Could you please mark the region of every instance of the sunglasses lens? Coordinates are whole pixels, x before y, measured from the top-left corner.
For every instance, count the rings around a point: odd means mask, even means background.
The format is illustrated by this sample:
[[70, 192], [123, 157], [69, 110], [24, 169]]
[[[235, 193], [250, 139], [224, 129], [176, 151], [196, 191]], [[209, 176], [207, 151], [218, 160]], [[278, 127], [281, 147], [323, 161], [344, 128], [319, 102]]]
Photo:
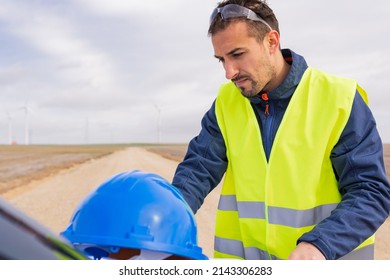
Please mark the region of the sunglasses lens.
[[224, 6], [221, 8], [215, 8], [212, 13], [210, 17], [210, 24], [212, 23], [218, 14], [221, 14], [222, 19], [225, 20], [232, 19], [230, 18], [247, 17], [248, 15], [247, 11], [246, 13], [247, 8], [237, 5], [233, 4], [229, 4], [229, 5]]
[[226, 6], [226, 7], [221, 13], [223, 14], [223, 18], [226, 19], [241, 17], [247, 17], [247, 14], [242, 11], [242, 10], [237, 8], [234, 6]]
[[218, 14], [221, 14], [221, 18], [224, 20], [228, 20], [234, 18], [238, 18], [242, 17], [250, 20], [257, 21], [261, 22], [268, 27], [268, 29], [272, 30], [272, 29], [268, 23], [257, 15], [256, 13], [249, 9], [245, 7], [235, 4], [229, 4], [220, 8], [215, 8], [212, 13], [210, 17], [210, 25], [211, 25], [213, 21], [214, 21]]
[[213, 22], [216, 17], [220, 12], [220, 8], [215, 8], [212, 13], [210, 17], [210, 24]]

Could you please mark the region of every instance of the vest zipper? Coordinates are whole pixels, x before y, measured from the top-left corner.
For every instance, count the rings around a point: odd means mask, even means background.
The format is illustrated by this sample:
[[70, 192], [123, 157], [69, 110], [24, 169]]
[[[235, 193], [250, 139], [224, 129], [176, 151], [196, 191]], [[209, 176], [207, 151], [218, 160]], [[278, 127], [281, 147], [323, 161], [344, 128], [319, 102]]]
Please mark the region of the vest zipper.
[[267, 102], [266, 103], [265, 106], [265, 110], [264, 112], [265, 116], [269, 116], [269, 98], [267, 93], [262, 93], [261, 97], [263, 101]]
[[271, 137], [271, 132], [273, 120], [272, 114], [270, 114], [270, 110], [272, 110], [272, 108], [270, 108], [270, 101], [267, 93], [262, 93], [261, 96], [262, 100], [265, 101], [265, 107], [264, 114], [266, 118], [265, 119], [264, 135], [265, 139], [265, 146], [264, 148], [267, 160], [268, 162], [269, 158], [272, 144]]

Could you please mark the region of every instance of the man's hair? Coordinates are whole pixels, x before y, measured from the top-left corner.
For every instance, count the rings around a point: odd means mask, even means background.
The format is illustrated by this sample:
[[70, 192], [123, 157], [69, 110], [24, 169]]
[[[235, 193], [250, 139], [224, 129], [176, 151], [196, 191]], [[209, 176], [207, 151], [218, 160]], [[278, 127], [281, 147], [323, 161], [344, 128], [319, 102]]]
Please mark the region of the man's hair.
[[[218, 3], [217, 7], [221, 7], [225, 6], [229, 4], [236, 4], [247, 8], [251, 10], [270, 25], [272, 29], [280, 33], [278, 21], [272, 9], [268, 5], [265, 0], [224, 0]], [[235, 18], [224, 21], [221, 16], [217, 16], [210, 25], [208, 33], [211, 36], [227, 28], [231, 22], [236, 21], [246, 21], [248, 28], [248, 35], [254, 37], [259, 41], [263, 40], [265, 35], [270, 31], [268, 27], [263, 23], [258, 21], [249, 20], [245, 18]]]

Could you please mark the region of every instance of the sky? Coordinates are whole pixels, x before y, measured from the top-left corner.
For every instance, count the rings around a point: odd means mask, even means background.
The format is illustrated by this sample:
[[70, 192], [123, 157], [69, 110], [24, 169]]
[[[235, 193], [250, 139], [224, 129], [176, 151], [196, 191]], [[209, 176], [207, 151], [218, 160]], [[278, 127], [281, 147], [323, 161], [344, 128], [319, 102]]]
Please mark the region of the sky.
[[[154, 0], [144, 1], [120, 0], [0, 0], [0, 144], [94, 144], [117, 143], [186, 143], [198, 134], [202, 117], [212, 104], [221, 83], [226, 81], [222, 65], [215, 59], [211, 42], [207, 34], [209, 16], [218, 1], [198, 0]], [[335, 74], [355, 79], [368, 93], [371, 108], [384, 143], [390, 143], [390, 77], [390, 57], [388, 53], [390, 38], [390, 2], [383, 0], [324, 0], [267, 0], [279, 20], [282, 48], [289, 48], [305, 57], [309, 65]]]

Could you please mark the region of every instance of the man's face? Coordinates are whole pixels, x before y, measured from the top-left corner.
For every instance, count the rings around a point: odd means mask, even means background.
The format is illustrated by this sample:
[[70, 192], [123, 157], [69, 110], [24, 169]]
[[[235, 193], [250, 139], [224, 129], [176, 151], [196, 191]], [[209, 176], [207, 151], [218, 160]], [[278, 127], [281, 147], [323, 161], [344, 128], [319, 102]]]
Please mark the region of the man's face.
[[212, 42], [214, 49], [214, 56], [221, 61], [225, 70], [227, 79], [232, 80], [244, 96], [249, 97], [257, 95], [261, 91], [268, 91], [269, 83], [276, 75], [276, 71], [273, 65], [271, 56], [267, 44], [266, 38], [261, 42], [257, 41], [255, 37], [249, 37], [247, 29], [246, 23], [242, 21], [232, 22], [225, 30], [218, 32], [212, 36]]

